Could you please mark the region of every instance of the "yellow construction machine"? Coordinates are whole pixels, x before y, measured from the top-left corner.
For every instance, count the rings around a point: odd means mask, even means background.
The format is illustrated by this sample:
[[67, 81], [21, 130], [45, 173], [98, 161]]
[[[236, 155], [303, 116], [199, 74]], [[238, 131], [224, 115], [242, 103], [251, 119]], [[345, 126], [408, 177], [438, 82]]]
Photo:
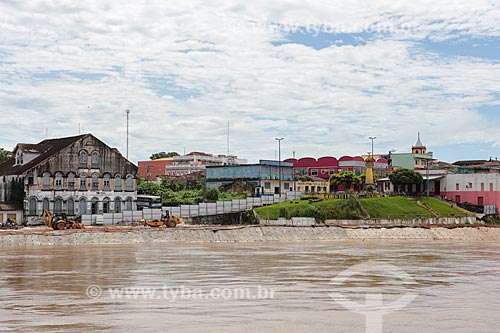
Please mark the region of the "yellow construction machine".
[[50, 228], [53, 228], [54, 230], [75, 229], [84, 229], [84, 226], [81, 222], [81, 216], [73, 220], [68, 219], [65, 213], [59, 214], [57, 215], [50, 213], [45, 207], [42, 214], [42, 222]]
[[165, 215], [161, 215], [163, 216], [158, 220], [159, 219], [147, 220], [143, 219], [139, 221], [144, 224], [144, 226], [156, 227], [165, 226], [168, 228], [175, 228], [179, 223], [180, 225], [181, 221], [177, 216], [170, 216], [168, 210]]

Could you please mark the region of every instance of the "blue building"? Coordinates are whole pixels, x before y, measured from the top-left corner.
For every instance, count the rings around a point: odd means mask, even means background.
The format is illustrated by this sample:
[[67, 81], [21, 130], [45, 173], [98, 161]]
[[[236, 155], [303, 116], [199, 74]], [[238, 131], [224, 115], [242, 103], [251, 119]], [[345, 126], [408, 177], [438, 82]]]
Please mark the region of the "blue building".
[[206, 166], [206, 184], [208, 188], [218, 188], [222, 187], [228, 189], [232, 189], [239, 192], [246, 191], [258, 196], [261, 195], [285, 193], [293, 190], [293, 164], [288, 162], [281, 162], [281, 169], [279, 161], [264, 160], [260, 160], [258, 164], [233, 165], [221, 166]]

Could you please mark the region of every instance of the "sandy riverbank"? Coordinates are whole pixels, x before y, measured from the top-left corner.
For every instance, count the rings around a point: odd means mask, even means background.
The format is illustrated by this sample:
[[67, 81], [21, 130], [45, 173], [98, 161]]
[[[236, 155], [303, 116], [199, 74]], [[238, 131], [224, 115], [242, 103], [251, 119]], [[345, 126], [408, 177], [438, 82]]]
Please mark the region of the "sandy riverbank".
[[276, 242], [309, 241], [373, 240], [379, 239], [418, 240], [428, 240], [495, 241], [500, 240], [500, 228], [482, 227], [467, 227], [451, 228], [441, 227], [425, 228], [421, 227], [395, 228], [361, 228], [325, 227], [293, 227], [249, 226], [235, 227], [222, 228], [215, 227], [195, 228], [155, 229], [139, 229], [129, 228], [70, 230], [63, 231], [39, 230], [0, 231], [0, 246], [72, 245], [99, 244], [165, 243], [196, 242]]

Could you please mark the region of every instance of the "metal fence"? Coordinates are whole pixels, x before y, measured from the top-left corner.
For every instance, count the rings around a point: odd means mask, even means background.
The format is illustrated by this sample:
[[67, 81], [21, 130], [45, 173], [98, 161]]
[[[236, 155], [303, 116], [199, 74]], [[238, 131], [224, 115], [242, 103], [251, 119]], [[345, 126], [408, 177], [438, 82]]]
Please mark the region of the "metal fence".
[[175, 207], [163, 207], [160, 209], [152, 209], [144, 208], [143, 210], [125, 211], [118, 213], [90, 214], [82, 215], [82, 223], [87, 226], [92, 225], [129, 225], [137, 223], [140, 219], [159, 219], [168, 211], [171, 216], [176, 216], [182, 218], [190, 218], [198, 216], [206, 216], [245, 211], [253, 208], [293, 200], [301, 197], [301, 192], [288, 192], [281, 196], [275, 195], [256, 197], [251, 197], [244, 199], [236, 199], [229, 201], [219, 201], [212, 203], [202, 203], [195, 205], [183, 205]]

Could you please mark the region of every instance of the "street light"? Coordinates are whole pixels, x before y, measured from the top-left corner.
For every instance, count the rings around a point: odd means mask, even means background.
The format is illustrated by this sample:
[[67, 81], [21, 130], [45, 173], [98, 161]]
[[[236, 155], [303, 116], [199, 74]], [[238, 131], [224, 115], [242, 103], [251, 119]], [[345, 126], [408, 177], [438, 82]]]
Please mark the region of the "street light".
[[281, 141], [285, 139], [283, 138], [279, 138], [277, 137], [274, 139], [278, 141], [278, 149], [279, 167], [279, 196], [281, 199], [281, 177], [282, 179], [281, 172]]
[[374, 151], [374, 139], [375, 141], [376, 137], [369, 137], [369, 139], [370, 139], [372, 143], [372, 146], [371, 153], [373, 159]]

